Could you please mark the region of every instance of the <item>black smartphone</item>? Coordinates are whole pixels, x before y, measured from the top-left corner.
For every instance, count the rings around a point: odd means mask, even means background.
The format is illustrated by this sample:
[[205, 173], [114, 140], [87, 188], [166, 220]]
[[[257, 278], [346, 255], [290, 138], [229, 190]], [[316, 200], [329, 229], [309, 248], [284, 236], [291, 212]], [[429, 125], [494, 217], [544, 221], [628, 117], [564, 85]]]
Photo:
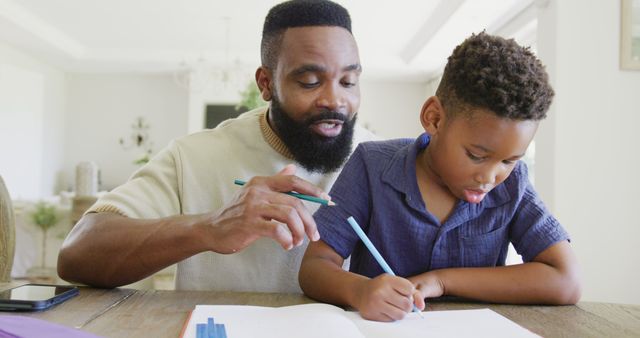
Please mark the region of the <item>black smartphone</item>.
[[77, 287], [68, 285], [63, 286], [40, 284], [27, 284], [0, 292], [0, 311], [38, 311], [47, 309], [54, 305], [62, 302], [79, 294], [79, 290]]

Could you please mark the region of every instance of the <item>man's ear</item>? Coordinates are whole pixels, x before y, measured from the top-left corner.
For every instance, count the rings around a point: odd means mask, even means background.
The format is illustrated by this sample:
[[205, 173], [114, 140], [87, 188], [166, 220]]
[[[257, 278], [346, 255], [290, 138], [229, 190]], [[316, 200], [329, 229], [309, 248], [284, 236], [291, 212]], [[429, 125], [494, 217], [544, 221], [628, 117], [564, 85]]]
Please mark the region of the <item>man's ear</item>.
[[436, 134], [440, 128], [444, 125], [444, 121], [446, 117], [444, 110], [440, 101], [437, 96], [432, 96], [427, 99], [423, 105], [420, 116], [420, 120], [424, 130], [432, 136]]
[[264, 66], [260, 66], [256, 71], [255, 76], [256, 83], [261, 94], [262, 99], [265, 101], [270, 101], [272, 97], [272, 73], [269, 69]]

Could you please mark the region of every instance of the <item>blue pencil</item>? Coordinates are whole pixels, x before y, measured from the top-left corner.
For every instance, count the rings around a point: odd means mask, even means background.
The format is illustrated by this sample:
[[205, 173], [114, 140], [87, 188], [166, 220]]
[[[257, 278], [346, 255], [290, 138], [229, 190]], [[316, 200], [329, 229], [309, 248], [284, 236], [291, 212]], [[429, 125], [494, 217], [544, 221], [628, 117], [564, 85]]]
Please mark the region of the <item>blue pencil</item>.
[[215, 329], [215, 325], [216, 325], [213, 317], [208, 317], [207, 322], [207, 338], [217, 338], [217, 337]]
[[[300, 199], [317, 203], [329, 206], [333, 206], [337, 205], [334, 202], [316, 197], [298, 193], [294, 192], [283, 192], [286, 194]], [[234, 182], [237, 186], [238, 185], [242, 186], [246, 184], [246, 182], [241, 180], [236, 179]]]
[[216, 328], [216, 338], [227, 338], [227, 336], [225, 326], [224, 324], [215, 324]]
[[[395, 274], [376, 248], [366, 235], [362, 229], [352, 216], [346, 219], [353, 229], [382, 268], [385, 272], [393, 276], [397, 276]], [[421, 311], [413, 303], [413, 312], [418, 313], [422, 317]]]
[[197, 323], [196, 326], [196, 338], [207, 338], [207, 324], [203, 323]]

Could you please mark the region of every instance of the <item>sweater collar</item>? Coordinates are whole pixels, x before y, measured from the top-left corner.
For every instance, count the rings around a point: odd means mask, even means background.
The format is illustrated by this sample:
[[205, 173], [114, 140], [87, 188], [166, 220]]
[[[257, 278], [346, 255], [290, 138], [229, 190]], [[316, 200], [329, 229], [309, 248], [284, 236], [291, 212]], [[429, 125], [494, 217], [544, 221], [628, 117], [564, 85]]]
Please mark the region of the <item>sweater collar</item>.
[[261, 115], [259, 119], [261, 132], [263, 137], [268, 144], [277, 152], [286, 158], [293, 160], [295, 160], [293, 156], [287, 147], [284, 143], [274, 131], [269, 124], [267, 119], [267, 115], [269, 110], [267, 108]]

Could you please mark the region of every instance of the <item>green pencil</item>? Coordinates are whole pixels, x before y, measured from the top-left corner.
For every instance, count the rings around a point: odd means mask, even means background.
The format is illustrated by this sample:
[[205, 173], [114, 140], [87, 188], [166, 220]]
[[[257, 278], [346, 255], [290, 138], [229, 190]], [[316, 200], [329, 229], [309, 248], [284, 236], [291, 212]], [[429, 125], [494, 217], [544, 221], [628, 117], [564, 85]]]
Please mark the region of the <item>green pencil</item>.
[[[307, 195], [294, 192], [284, 192], [284, 193], [297, 198], [304, 200], [321, 204], [329, 206], [333, 206], [337, 205], [334, 202], [316, 197], [314, 196]], [[247, 183], [245, 181], [236, 179], [234, 183], [241, 186], [245, 185]]]

